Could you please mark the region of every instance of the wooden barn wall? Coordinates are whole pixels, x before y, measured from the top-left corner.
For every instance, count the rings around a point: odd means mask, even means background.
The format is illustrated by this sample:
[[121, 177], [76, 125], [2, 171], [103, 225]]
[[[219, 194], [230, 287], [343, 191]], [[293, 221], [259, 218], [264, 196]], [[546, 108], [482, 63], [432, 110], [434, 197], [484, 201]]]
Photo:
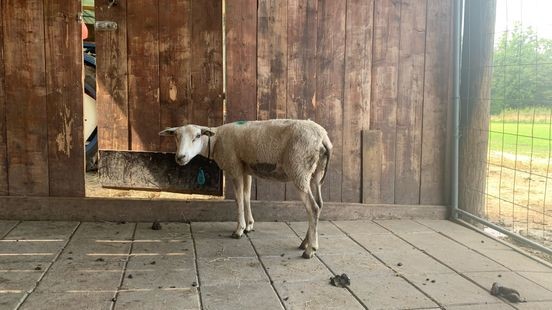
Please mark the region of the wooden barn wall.
[[115, 6], [108, 7], [108, 1], [95, 1], [96, 20], [116, 21], [118, 27], [117, 31], [96, 32], [98, 97], [97, 106], [100, 117], [98, 126], [100, 150], [174, 151], [174, 140], [169, 137], [161, 137], [157, 134], [162, 128], [190, 123], [212, 126], [221, 125], [223, 120], [223, 95], [222, 40], [222, 1], [214, 0], [205, 1], [187, 0], [119, 0]]
[[[313, 119], [326, 128], [334, 145], [334, 153], [323, 190], [323, 196], [327, 201], [362, 202], [362, 152], [361, 133], [364, 129], [381, 131], [381, 167], [377, 197], [375, 202], [397, 204], [447, 204], [446, 170], [448, 116], [450, 111], [451, 60], [452, 0], [233, 0], [227, 2], [226, 12], [227, 58], [227, 121], [278, 118]], [[292, 186], [258, 180], [252, 197], [261, 200], [294, 200], [298, 198]]]
[[84, 196], [84, 162], [82, 104], [82, 65], [81, 26], [75, 18], [80, 10], [80, 1], [66, 1], [62, 4], [54, 0], [2, 0], [0, 4], [0, 114], [0, 195], [25, 196]]

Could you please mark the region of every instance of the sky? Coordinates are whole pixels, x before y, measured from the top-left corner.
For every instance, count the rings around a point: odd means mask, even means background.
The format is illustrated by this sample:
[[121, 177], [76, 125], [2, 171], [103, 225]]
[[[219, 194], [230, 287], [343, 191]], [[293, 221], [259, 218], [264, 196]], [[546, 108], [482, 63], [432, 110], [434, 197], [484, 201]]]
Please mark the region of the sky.
[[[536, 31], [539, 38], [545, 38], [552, 39], [552, 0], [497, 0], [496, 15], [495, 33], [498, 34], [512, 29], [515, 22], [520, 22], [524, 27], [531, 26]], [[495, 39], [501, 36], [499, 35], [495, 35]]]

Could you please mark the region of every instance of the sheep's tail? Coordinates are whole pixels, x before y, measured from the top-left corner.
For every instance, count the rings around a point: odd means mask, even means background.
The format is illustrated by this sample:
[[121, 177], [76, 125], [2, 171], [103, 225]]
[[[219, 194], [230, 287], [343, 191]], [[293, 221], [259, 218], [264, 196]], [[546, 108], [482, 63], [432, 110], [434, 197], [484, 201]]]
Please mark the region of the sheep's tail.
[[323, 145], [326, 151], [325, 153], [327, 158], [326, 159], [325, 167], [324, 169], [324, 173], [320, 181], [320, 184], [323, 184], [324, 181], [328, 171], [328, 168], [331, 157], [332, 149], [333, 147], [328, 137], [326, 136], [325, 136], [322, 142]]

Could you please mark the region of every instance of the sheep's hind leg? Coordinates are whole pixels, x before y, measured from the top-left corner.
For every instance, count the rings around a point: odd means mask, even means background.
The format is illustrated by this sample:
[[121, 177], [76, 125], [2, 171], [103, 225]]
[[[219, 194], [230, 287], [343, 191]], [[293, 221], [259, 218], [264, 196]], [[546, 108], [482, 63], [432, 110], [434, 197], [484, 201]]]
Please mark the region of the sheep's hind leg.
[[254, 220], [252, 214], [250, 201], [251, 191], [251, 185], [252, 179], [251, 175], [244, 175], [244, 196], [245, 218], [246, 222], [245, 233], [250, 232], [254, 230], [253, 226], [254, 224]]
[[233, 182], [236, 202], [237, 206], [237, 229], [233, 232], [232, 237], [236, 239], [241, 238], [246, 227], [244, 215], [244, 190], [243, 177], [233, 178]]
[[308, 215], [309, 225], [306, 238], [305, 250], [302, 256], [304, 258], [312, 258], [318, 248], [318, 236], [317, 229], [318, 221], [320, 210], [317, 205], [310, 189], [308, 187], [307, 191], [300, 191], [300, 195], [302, 200], [305, 205]]

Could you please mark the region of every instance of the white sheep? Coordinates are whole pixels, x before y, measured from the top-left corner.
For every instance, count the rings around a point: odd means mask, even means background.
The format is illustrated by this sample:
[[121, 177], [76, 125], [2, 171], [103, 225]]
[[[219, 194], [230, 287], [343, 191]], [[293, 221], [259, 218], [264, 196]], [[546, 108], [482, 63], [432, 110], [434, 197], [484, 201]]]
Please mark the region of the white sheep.
[[[227, 124], [214, 128], [192, 125], [164, 129], [159, 134], [163, 136], [174, 135], [177, 141], [176, 162], [180, 165], [185, 165], [198, 154], [215, 161], [222, 170], [232, 179], [238, 211], [237, 227], [232, 236], [240, 239], [242, 234], [253, 230], [254, 221], [250, 206], [250, 199], [252, 175], [262, 178], [285, 182], [293, 182], [297, 189], [308, 213], [308, 230], [300, 248], [305, 250], [302, 257], [311, 259], [318, 247], [317, 225], [322, 205], [321, 186], [326, 173], [331, 154], [332, 146], [325, 129], [311, 120], [295, 120], [280, 119], [264, 121], [241, 121]], [[314, 189], [314, 196], [310, 186]]]

